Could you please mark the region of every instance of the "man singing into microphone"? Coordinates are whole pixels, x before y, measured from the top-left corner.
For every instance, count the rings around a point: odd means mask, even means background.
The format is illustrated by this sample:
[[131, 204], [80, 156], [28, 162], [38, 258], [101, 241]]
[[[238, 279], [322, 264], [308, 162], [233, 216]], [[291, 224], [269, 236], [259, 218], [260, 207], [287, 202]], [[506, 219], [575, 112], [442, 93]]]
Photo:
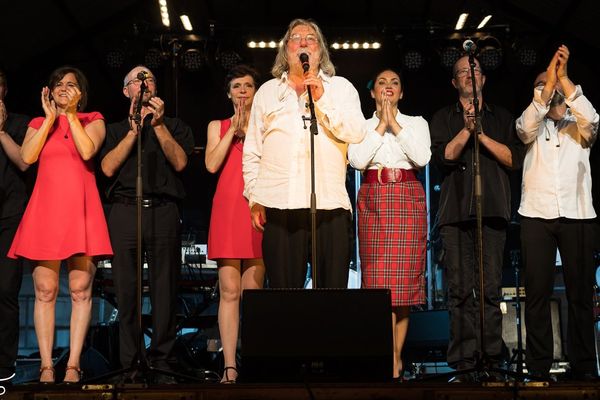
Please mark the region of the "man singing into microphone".
[[[264, 232], [263, 241], [263, 256], [271, 287], [304, 288], [310, 253], [311, 226], [310, 209], [311, 178], [310, 149], [310, 116], [307, 88], [311, 89], [319, 132], [315, 137], [315, 184], [317, 215], [317, 287], [347, 288], [351, 232], [351, 204], [345, 187], [346, 171], [346, 156], [348, 144], [362, 141], [364, 120], [357, 91], [349, 81], [335, 75], [335, 70], [330, 58], [327, 45], [319, 27], [311, 20], [296, 19], [291, 22], [279, 48], [272, 70], [275, 78], [262, 85], [255, 96], [244, 146], [243, 163], [245, 194], [249, 201], [253, 227]], [[303, 69], [302, 54], [308, 55], [307, 73]]]
[[[499, 362], [502, 351], [502, 316], [499, 308], [502, 266], [507, 223], [510, 219], [510, 196], [509, 171], [521, 168], [523, 147], [515, 133], [513, 119], [506, 109], [483, 102], [482, 90], [486, 80], [478, 60], [474, 59], [475, 64], [474, 75], [477, 93], [473, 93], [469, 56], [463, 56], [454, 64], [452, 84], [456, 89], [459, 97], [456, 103], [445, 107], [434, 114], [430, 126], [433, 160], [442, 178], [438, 215], [444, 251], [443, 264], [447, 268], [448, 290], [448, 305], [450, 320], [450, 334], [447, 358], [449, 366], [459, 370], [474, 368], [483, 355], [479, 354], [479, 264], [477, 258], [476, 212], [474, 197], [474, 173], [473, 169], [474, 137], [480, 144], [480, 172], [482, 184], [483, 232], [484, 310], [485, 347], [483, 351], [490, 362]], [[477, 133], [474, 117], [473, 97], [478, 97], [482, 131]], [[470, 380], [476, 376], [458, 375], [452, 382]]]
[[[123, 86], [123, 93], [129, 100], [129, 117], [120, 122], [107, 125], [106, 140], [101, 155], [101, 169], [112, 180], [107, 195], [112, 204], [108, 220], [108, 225], [114, 252], [112, 268], [117, 297], [119, 314], [120, 359], [123, 367], [127, 368], [137, 359], [138, 337], [136, 286], [137, 282], [137, 218], [136, 195], [137, 158], [136, 143], [139, 134], [133, 118], [139, 99], [142, 79], [148, 87], [142, 98], [141, 116], [142, 166], [143, 197], [142, 206], [142, 250], [148, 263], [150, 294], [152, 309], [152, 341], [147, 354], [142, 354], [154, 368], [169, 370], [167, 362], [176, 337], [176, 319], [177, 283], [181, 266], [181, 244], [178, 202], [183, 199], [185, 192], [179, 174], [186, 166], [194, 145], [192, 131], [181, 119], [165, 117], [165, 105], [162, 99], [156, 96], [157, 90], [156, 79], [150, 70], [143, 66], [137, 66], [126, 75]], [[175, 383], [169, 376], [158, 376], [158, 383]]]

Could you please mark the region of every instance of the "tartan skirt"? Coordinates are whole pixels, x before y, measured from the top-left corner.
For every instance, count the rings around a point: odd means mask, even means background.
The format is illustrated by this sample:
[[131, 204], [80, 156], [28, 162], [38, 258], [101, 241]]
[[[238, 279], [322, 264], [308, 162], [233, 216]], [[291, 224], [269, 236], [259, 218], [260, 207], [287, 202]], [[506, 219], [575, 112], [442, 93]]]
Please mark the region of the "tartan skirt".
[[362, 283], [363, 288], [385, 288], [391, 290], [392, 306], [407, 306], [425, 303], [425, 262], [426, 258], [427, 222], [425, 196], [422, 184], [418, 181], [406, 181], [395, 183], [382, 184], [376, 183], [363, 183], [359, 191], [357, 207], [359, 247], [361, 261]]

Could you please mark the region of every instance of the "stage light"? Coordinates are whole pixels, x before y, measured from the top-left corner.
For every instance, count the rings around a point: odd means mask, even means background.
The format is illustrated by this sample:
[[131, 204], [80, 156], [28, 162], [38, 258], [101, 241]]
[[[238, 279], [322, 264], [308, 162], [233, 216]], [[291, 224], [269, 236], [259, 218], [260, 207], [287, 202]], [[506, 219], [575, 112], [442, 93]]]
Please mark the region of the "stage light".
[[517, 56], [519, 61], [522, 66], [531, 67], [537, 64], [538, 55], [537, 51], [533, 48], [528, 46], [521, 46], [517, 52]]
[[182, 55], [182, 62], [184, 69], [191, 72], [200, 70], [205, 64], [205, 60], [203, 54], [199, 49], [192, 48], [186, 50]]
[[257, 43], [255, 41], [251, 41], [247, 43], [247, 46], [250, 48], [255, 48], [257, 47]]
[[271, 48], [277, 48], [277, 43], [275, 41], [271, 41], [268, 43], [268, 47]]
[[170, 19], [168, 9], [168, 5], [166, 0], [158, 0], [159, 9], [161, 17], [161, 20], [164, 26], [169, 27], [170, 27]]
[[260, 41], [258, 44], [258, 47], [261, 48], [266, 48], [266, 43], [264, 41]]
[[455, 26], [455, 30], [462, 30], [468, 18], [469, 14], [467, 13], [463, 13], [461, 14], [460, 14], [456, 24]]
[[486, 15], [488, 16], [484, 17], [478, 26], [477, 29], [482, 29], [489, 21], [492, 17], [492, 15]]
[[454, 45], [447, 45], [441, 50], [440, 55], [440, 61], [443, 67], [447, 69], [452, 69], [457, 60], [463, 55], [463, 51]]
[[106, 55], [106, 62], [107, 66], [111, 68], [118, 69], [122, 67], [124, 63], [125, 55], [124, 51], [122, 50], [110, 50]]
[[496, 38], [492, 36], [487, 36], [480, 39], [477, 43], [479, 49], [478, 58], [484, 70], [492, 71], [498, 69], [502, 63], [503, 58], [503, 54], [502, 47], [500, 41]]
[[144, 58], [144, 65], [151, 69], [155, 69], [161, 67], [164, 61], [164, 57], [162, 53], [159, 49], [155, 48], [151, 48], [146, 51]]
[[403, 64], [405, 69], [412, 71], [416, 71], [422, 68], [424, 64], [424, 59], [423, 55], [420, 51], [414, 50], [409, 50], [404, 53], [403, 60]]
[[364, 49], [369, 49], [371, 46], [369, 42], [363, 42], [362, 47]]
[[225, 70], [229, 70], [235, 66], [241, 63], [242, 57], [236, 52], [232, 50], [225, 50], [217, 52], [216, 58]]
[[193, 27], [189, 18], [187, 15], [180, 15], [180, 19], [185, 30], [188, 31], [193, 31]]
[[343, 50], [344, 49], [348, 49], [350, 48], [350, 44], [348, 42], [344, 42], [342, 45]]
[[358, 49], [360, 46], [358, 42], [354, 42], [352, 45], [353, 50], [354, 49]]
[[382, 45], [378, 42], [373, 42], [372, 44], [372, 48], [375, 49], [379, 49], [381, 46]]

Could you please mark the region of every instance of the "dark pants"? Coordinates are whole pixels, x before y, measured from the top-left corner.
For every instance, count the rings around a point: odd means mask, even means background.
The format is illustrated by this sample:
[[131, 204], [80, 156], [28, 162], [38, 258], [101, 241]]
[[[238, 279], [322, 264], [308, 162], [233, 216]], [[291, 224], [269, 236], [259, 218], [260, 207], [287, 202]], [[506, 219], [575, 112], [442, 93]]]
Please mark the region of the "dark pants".
[[[304, 287], [307, 270], [307, 265], [311, 260], [311, 218], [309, 209], [300, 209], [286, 210], [267, 208], [266, 213], [267, 220], [262, 243], [264, 261], [271, 288], [300, 288]], [[317, 210], [317, 288], [347, 288], [350, 258], [351, 234], [351, 215], [350, 211], [342, 209]]]
[[10, 217], [0, 219], [0, 273], [2, 274], [0, 278], [0, 378], [4, 378], [10, 376], [15, 370], [15, 363], [18, 351], [19, 333], [19, 307], [18, 296], [21, 286], [23, 272], [21, 259], [12, 259], [5, 257], [11, 245], [17, 228], [21, 219], [22, 215]]
[[[178, 208], [175, 203], [167, 203], [160, 206], [142, 209], [142, 246], [148, 266], [148, 277], [152, 310], [152, 339], [147, 358], [150, 362], [160, 366], [169, 357], [176, 338], [176, 317], [177, 283], [179, 278], [181, 265], [181, 226]], [[139, 336], [137, 313], [136, 229], [137, 225], [136, 212], [136, 205], [128, 205], [115, 203], [110, 212], [108, 223], [114, 254], [112, 262], [112, 269], [117, 297], [119, 315], [120, 359], [123, 367], [129, 367], [136, 356], [137, 342]]]
[[589, 220], [575, 220], [563, 218], [548, 220], [533, 218], [522, 218], [521, 225], [522, 256], [524, 263], [524, 283], [526, 294], [525, 321], [527, 334], [526, 341], [526, 361], [529, 371], [539, 375], [548, 374], [553, 360], [553, 335], [551, 323], [551, 311], [550, 300], [552, 296], [556, 270], [555, 263], [557, 247], [561, 256], [568, 308], [567, 350], [571, 368], [575, 374], [593, 374], [595, 369], [594, 319], [593, 308], [594, 264], [592, 237], [591, 231], [593, 222]]
[[[463, 223], [445, 225], [441, 229], [444, 253], [443, 262], [447, 270], [448, 296], [448, 306], [450, 322], [450, 334], [447, 358], [449, 366], [458, 369], [474, 368], [480, 348], [479, 277], [479, 265], [476, 254], [476, 222], [465, 222]], [[505, 223], [499, 219], [485, 219], [483, 225], [483, 260], [484, 282], [484, 350], [489, 362], [495, 363], [501, 361], [503, 348], [502, 331], [502, 316], [500, 308], [503, 255], [506, 236]]]

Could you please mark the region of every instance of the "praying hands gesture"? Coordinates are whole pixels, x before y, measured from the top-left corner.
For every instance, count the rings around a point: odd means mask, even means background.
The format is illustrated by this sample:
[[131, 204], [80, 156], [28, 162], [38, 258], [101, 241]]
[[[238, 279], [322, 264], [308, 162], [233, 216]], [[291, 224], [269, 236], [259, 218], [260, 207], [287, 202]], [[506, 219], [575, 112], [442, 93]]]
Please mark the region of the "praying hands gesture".
[[402, 129], [402, 128], [395, 118], [395, 116], [397, 109], [391, 102], [385, 90], [381, 90], [381, 97], [379, 101], [377, 101], [377, 112], [376, 114], [379, 119], [379, 123], [375, 129], [379, 134], [383, 136], [386, 131], [390, 131], [396, 135], [398, 135]]
[[245, 137], [247, 125], [248, 125], [249, 117], [245, 104], [246, 100], [245, 98], [241, 98], [234, 108], [234, 115], [232, 119], [232, 126], [234, 131], [234, 135], [242, 140]]

